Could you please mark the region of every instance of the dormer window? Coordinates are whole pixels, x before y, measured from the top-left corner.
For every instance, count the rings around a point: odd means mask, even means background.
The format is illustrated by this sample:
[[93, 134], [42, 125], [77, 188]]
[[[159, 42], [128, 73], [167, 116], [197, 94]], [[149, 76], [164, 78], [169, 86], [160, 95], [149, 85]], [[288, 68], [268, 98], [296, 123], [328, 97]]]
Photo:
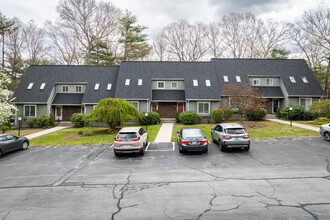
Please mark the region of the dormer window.
[[130, 84], [130, 79], [126, 79], [125, 82], [125, 86], [129, 86]]
[[176, 82], [171, 82], [171, 89], [177, 89], [178, 87], [178, 83]]
[[46, 83], [42, 83], [40, 87], [40, 90], [43, 90], [45, 87]]
[[107, 90], [111, 90], [112, 86], [112, 84], [108, 84], [107, 86]]
[[305, 83], [309, 83], [308, 82], [307, 78], [303, 76], [304, 77], [301, 77], [303, 82]]
[[157, 89], [165, 89], [165, 82], [163, 81], [158, 81], [157, 84]]
[[269, 78], [268, 79], [267, 77], [266, 82], [268, 86], [272, 86], [273, 84], [273, 79]]
[[223, 76], [224, 83], [225, 82], [229, 82], [228, 77], [229, 76]]
[[210, 87], [211, 85], [210, 80], [205, 80], [205, 83], [207, 87]]
[[241, 80], [240, 76], [236, 76], [236, 80], [237, 82], [241, 82]]
[[82, 91], [82, 87], [80, 86], [76, 86], [75, 89], [76, 87], [76, 92], [81, 92]]
[[289, 78], [291, 82], [292, 83], [296, 83], [296, 81], [294, 77], [293, 76], [289, 76]]
[[260, 79], [253, 79], [252, 83], [254, 87], [255, 86], [259, 86], [260, 84]]
[[138, 79], [138, 85], [141, 86], [142, 86], [143, 82], [143, 80], [142, 79]]
[[64, 92], [68, 92], [69, 88], [69, 86], [65, 85], [62, 86], [62, 91]]
[[198, 85], [198, 80], [193, 80], [193, 86], [197, 87]]
[[99, 90], [99, 85], [101, 84], [97, 83], [96, 82], [94, 89], [95, 90]]
[[32, 89], [32, 88], [34, 84], [35, 83], [29, 83], [28, 87], [27, 88], [28, 90]]

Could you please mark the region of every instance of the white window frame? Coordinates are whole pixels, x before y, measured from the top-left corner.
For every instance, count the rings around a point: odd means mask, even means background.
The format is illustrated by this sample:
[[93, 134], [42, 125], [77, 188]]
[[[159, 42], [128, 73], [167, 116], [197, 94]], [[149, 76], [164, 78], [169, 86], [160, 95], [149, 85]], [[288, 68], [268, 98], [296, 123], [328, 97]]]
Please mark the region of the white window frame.
[[[81, 85], [77, 85], [75, 86], [75, 90], [77, 93], [81, 93], [82, 91], [82, 86]], [[76, 91], [79, 90], [81, 91]], [[81, 89], [78, 89], [79, 88]]]
[[193, 81], [193, 86], [198, 87], [198, 81], [199, 80], [195, 79]]
[[138, 79], [138, 86], [142, 86], [143, 84], [143, 79]]
[[47, 83], [42, 83], [40, 87], [40, 90], [43, 90], [45, 88], [46, 84]]
[[240, 83], [241, 81], [241, 80], [240, 76], [237, 76], [235, 77], [237, 82]]
[[293, 76], [289, 76], [289, 78], [291, 82], [292, 83], [296, 83], [296, 81], [294, 77]]
[[[266, 85], [269, 86], [273, 86], [273, 79], [271, 78], [266, 78]], [[268, 84], [268, 79], [270, 83], [271, 81], [271, 83]]]
[[[255, 86], [260, 86], [260, 78], [253, 78], [252, 81], [252, 85]], [[255, 83], [255, 81], [257, 82], [259, 83]]]
[[[301, 100], [304, 99], [305, 99], [305, 106], [303, 106], [305, 109], [306, 110], [308, 110], [308, 108], [312, 103], [312, 98], [299, 98], [299, 105], [302, 106], [301, 103]], [[310, 105], [308, 106], [306, 106], [306, 100], [310, 100]]]
[[[37, 117], [37, 105], [23, 105], [23, 115], [27, 117]], [[30, 106], [28, 107], [34, 106], [35, 108], [35, 115], [34, 116], [30, 115], [26, 115], [25, 108], [26, 106]]]
[[229, 82], [228, 76], [224, 75], [226, 76], [223, 76], [224, 83], [225, 82]]
[[209, 86], [210, 88], [211, 84], [210, 80], [205, 80], [205, 84], [208, 88]]
[[[177, 89], [178, 87], [178, 82], [171, 82], [171, 89]], [[173, 84], [176, 84], [176, 87], [173, 86]]]
[[125, 86], [129, 86], [130, 84], [130, 79], [126, 79], [125, 82]]
[[107, 89], [108, 91], [112, 89], [112, 84], [110, 82], [107, 86]]
[[99, 90], [100, 83], [96, 83], [94, 87], [94, 90]]
[[31, 90], [33, 87], [34, 83], [29, 83], [28, 87], [26, 88], [29, 90]]
[[135, 108], [134, 104], [136, 104], [137, 108], [136, 106], [136, 109], [139, 110], [139, 101], [129, 101]]
[[[157, 89], [165, 89], [165, 81], [157, 81]], [[159, 87], [159, 83], [163, 83], [164, 86], [163, 87]]]
[[302, 81], [307, 84], [308, 83], [310, 82], [306, 79], [308, 78], [304, 76], [301, 76]]
[[[203, 115], [209, 115], [210, 113], [210, 106], [211, 108], [210, 102], [197, 102], [197, 110], [198, 114]], [[204, 113], [204, 104], [208, 104], [208, 113]], [[199, 105], [202, 104], [203, 104], [203, 112], [201, 112], [203, 113], [199, 112]]]
[[85, 113], [85, 106], [81, 106], [81, 113]]
[[[65, 93], [69, 92], [69, 86], [67, 85], [62, 85], [62, 92]], [[66, 92], [64, 88], [67, 88], [67, 90]]]

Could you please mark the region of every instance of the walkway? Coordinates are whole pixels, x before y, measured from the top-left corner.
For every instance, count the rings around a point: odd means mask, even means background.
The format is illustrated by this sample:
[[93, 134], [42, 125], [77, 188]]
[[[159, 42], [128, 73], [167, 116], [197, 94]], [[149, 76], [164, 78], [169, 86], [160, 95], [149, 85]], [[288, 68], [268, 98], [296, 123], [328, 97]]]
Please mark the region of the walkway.
[[163, 123], [158, 133], [154, 142], [171, 142], [171, 141], [173, 126], [175, 124], [171, 123]]
[[[307, 125], [305, 125], [297, 123], [292, 122], [292, 126], [298, 127], [314, 131], [319, 132], [319, 128]], [[277, 119], [269, 119], [267, 120], [271, 121], [284, 124], [290, 125], [290, 121], [286, 121]]]
[[58, 126], [48, 129], [46, 129], [42, 131], [38, 132], [25, 136], [26, 138], [31, 139], [42, 136], [43, 135], [51, 133], [56, 131], [61, 130], [65, 128], [69, 128], [68, 127], [62, 126]]

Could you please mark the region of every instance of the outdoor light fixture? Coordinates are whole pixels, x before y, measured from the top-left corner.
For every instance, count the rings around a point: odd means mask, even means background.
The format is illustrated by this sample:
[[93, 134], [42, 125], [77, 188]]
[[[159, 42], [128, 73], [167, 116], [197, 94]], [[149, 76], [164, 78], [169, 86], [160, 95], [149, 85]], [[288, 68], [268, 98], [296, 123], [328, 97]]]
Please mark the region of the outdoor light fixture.
[[290, 118], [290, 126], [292, 126], [292, 115], [293, 107], [289, 107], [290, 115], [289, 114]]
[[145, 113], [146, 120], [145, 118], [146, 122], [146, 129], [148, 132], [147, 123], [147, 119], [148, 113]]
[[20, 130], [21, 122], [22, 118], [20, 117], [18, 117], [18, 137], [20, 137]]

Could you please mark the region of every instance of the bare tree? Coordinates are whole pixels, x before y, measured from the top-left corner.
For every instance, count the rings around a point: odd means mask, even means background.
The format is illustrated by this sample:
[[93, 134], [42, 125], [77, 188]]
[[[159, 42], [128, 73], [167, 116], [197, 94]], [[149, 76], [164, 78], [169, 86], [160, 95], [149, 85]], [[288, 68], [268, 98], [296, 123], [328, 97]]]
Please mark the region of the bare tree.
[[[168, 60], [170, 59], [168, 55], [167, 54], [167, 43], [164, 34], [163, 30], [161, 30], [153, 35], [153, 51], [157, 60], [161, 61]], [[166, 56], [167, 58], [167, 59], [165, 58]]]
[[226, 49], [223, 44], [223, 35], [221, 34], [221, 30], [220, 25], [221, 24], [213, 22], [208, 25], [208, 33], [207, 38], [208, 36], [208, 41], [210, 52], [213, 57], [214, 58], [218, 58], [222, 57], [223, 54]]

